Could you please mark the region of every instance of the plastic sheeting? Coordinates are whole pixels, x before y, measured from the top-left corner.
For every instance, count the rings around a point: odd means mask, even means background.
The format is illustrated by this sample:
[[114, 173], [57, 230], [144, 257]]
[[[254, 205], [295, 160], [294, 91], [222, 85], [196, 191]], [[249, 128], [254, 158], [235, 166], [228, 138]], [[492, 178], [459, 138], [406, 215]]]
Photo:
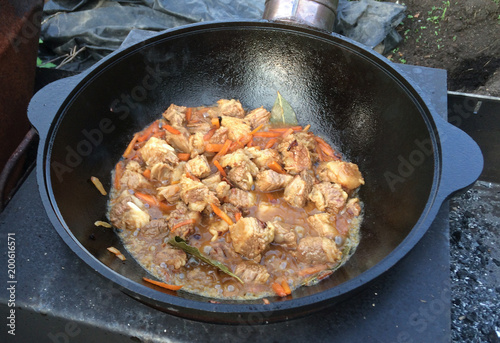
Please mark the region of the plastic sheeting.
[[[155, 31], [160, 31], [179, 26], [202, 21], [241, 19], [261, 19], [264, 10], [265, 0], [188, 0], [181, 1], [164, 0], [50, 0], [45, 4], [41, 35], [43, 42], [41, 46], [41, 55], [45, 61], [51, 60], [63, 70], [82, 71], [119, 47], [132, 29]], [[405, 7], [392, 3], [383, 3], [372, 0], [363, 0], [356, 2], [340, 0], [339, 4], [336, 31], [372, 48], [378, 47], [378, 52], [386, 52], [399, 43], [400, 38], [394, 29], [404, 16]]]

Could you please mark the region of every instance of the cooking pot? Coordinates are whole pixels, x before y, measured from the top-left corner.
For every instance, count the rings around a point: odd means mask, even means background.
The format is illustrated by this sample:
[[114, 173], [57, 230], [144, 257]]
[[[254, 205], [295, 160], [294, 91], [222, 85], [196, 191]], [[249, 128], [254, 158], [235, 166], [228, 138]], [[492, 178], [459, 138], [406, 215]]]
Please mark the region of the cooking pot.
[[[160, 33], [112, 54], [82, 74], [52, 83], [36, 94], [29, 107], [29, 118], [40, 134], [37, 171], [40, 194], [50, 220], [66, 244], [93, 269], [122, 288], [125, 293], [149, 305], [170, 313], [190, 318], [215, 322], [236, 323], [247, 317], [269, 321], [283, 320], [316, 311], [346, 298], [392, 267], [415, 245], [428, 229], [443, 202], [450, 194], [473, 183], [482, 170], [482, 156], [478, 147], [466, 134], [443, 120], [429, 105], [423, 92], [395, 65], [379, 55], [344, 37], [299, 26], [258, 20], [194, 24]], [[118, 237], [112, 230], [94, 226], [95, 220], [105, 220], [107, 197], [100, 194], [89, 180], [91, 176], [97, 176], [108, 190], [111, 185], [111, 171], [134, 133], [159, 117], [171, 103], [186, 106], [211, 105], [221, 98], [238, 98], [245, 108], [272, 107], [278, 90], [295, 110], [300, 124], [310, 124], [313, 132], [327, 139], [350, 160], [359, 165], [366, 182], [359, 195], [364, 204], [364, 221], [361, 228], [362, 238], [357, 251], [344, 267], [315, 286], [299, 288], [286, 298], [271, 298], [267, 305], [260, 300], [244, 301], [226, 300], [215, 303], [206, 298], [180, 291], [175, 293], [144, 283], [141, 277], [149, 275], [126, 252]], [[128, 257], [123, 263], [105, 249], [115, 246]]]

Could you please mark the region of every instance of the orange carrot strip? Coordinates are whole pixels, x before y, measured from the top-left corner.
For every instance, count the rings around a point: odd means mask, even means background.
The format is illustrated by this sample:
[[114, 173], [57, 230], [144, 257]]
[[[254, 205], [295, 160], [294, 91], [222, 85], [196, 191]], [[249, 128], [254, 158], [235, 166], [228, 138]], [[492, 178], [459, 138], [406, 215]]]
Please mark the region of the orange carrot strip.
[[248, 147], [252, 147], [253, 145], [253, 135], [252, 137], [248, 142], [246, 145]]
[[230, 147], [233, 142], [232, 140], [228, 139], [227, 139], [223, 145], [223, 146], [216, 156], [214, 156], [215, 161], [216, 160], [220, 157], [224, 155], [228, 152]]
[[166, 133], [166, 132], [162, 130], [154, 133], [153, 133], [152, 137], [160, 138], [161, 137], [165, 135]]
[[217, 169], [218, 169], [222, 176], [227, 177], [227, 175], [224, 169], [216, 159], [215, 161], [213, 161], [214, 164]]
[[278, 140], [277, 138], [273, 138], [269, 140], [265, 146], [265, 149], [268, 149], [273, 147], [273, 146]]
[[163, 124], [163, 126], [165, 129], [173, 134], [177, 135], [181, 134], [181, 132], [170, 125], [166, 124]]
[[180, 182], [180, 180], [174, 180], [176, 181], [173, 181], [169, 184], [173, 185], [181, 183]]
[[302, 131], [305, 132], [306, 132], [310, 129], [311, 125], [309, 124], [307, 124]]
[[322, 150], [321, 149], [319, 145], [317, 145], [316, 148], [316, 152], [318, 156], [318, 158], [321, 162], [325, 161]]
[[218, 128], [213, 128], [207, 132], [204, 136], [204, 138], [203, 136], [204, 141], [209, 141], [212, 137], [217, 129]]
[[286, 294], [286, 295], [290, 295], [291, 294], [291, 290], [287, 282], [288, 281], [283, 280], [281, 283], [281, 285], [283, 289]]
[[183, 226], [187, 225], [194, 224], [196, 223], [196, 219], [190, 219], [183, 221], [176, 224], [171, 228], [171, 232], [172, 232], [176, 229]]
[[223, 144], [207, 143], [205, 147], [205, 151], [210, 152], [220, 152], [223, 147]]
[[189, 122], [190, 122], [192, 115], [192, 108], [190, 107], [188, 108], [187, 109], [185, 115], [186, 117], [186, 121]]
[[141, 174], [145, 177], [149, 179], [151, 178], [151, 170], [149, 169], [147, 169]]
[[188, 153], [178, 153], [177, 155], [180, 161], [185, 161], [189, 160], [190, 156], [190, 154]]
[[135, 134], [134, 134], [133, 138], [130, 142], [123, 154], [124, 159], [125, 158], [128, 158], [132, 152], [135, 145], [137, 141], [138, 135], [138, 133], [137, 133]]
[[220, 128], [220, 120], [217, 116], [217, 118], [212, 118], [211, 121], [212, 126], [214, 126], [216, 128]]
[[171, 290], [176, 291], [182, 288], [184, 286], [166, 284], [166, 283], [158, 281], [157, 281], [143, 277], [143, 280], [150, 283], [163, 288]]
[[314, 138], [320, 146], [322, 151], [326, 154], [330, 156], [335, 156], [335, 152], [334, 151], [329, 144], [325, 142], [322, 138], [316, 137], [314, 137]]
[[150, 136], [157, 132], [159, 129], [159, 120], [156, 120], [149, 126], [141, 132], [137, 139], [138, 142], [142, 142], [145, 141], [150, 138]]
[[124, 171], [124, 166], [122, 162], [118, 162], [116, 165], [115, 169], [114, 182], [114, 188], [117, 190], [121, 188], [120, 182]]
[[176, 209], [176, 207], [175, 205], [171, 205], [164, 202], [158, 202], [158, 207], [164, 212], [169, 212], [175, 209]]
[[265, 124], [262, 124], [260, 125], [254, 129], [254, 130], [249, 133], [251, 135], [255, 134], [256, 133], [262, 129], [264, 125]]
[[295, 131], [291, 128], [289, 128], [289, 129], [285, 131], [282, 135], [283, 138], [284, 136], [284, 138], [288, 136], [289, 135]]
[[267, 131], [274, 132], [282, 132], [282, 133], [290, 129], [292, 129], [294, 131], [302, 131], [302, 127], [300, 126], [291, 126], [293, 127], [277, 128], [271, 128]]
[[282, 135], [282, 132], [265, 131], [263, 132], [257, 132], [252, 135], [255, 137], [266, 137], [270, 138], [279, 137]]
[[286, 292], [280, 284], [276, 282], [275, 281], [272, 285], [272, 288], [273, 290], [278, 296], [283, 297], [287, 296]]
[[302, 276], [314, 274], [323, 270], [327, 269], [327, 266], [325, 265], [317, 265], [319, 266], [310, 267], [299, 271], [297, 275]]
[[229, 216], [218, 207], [212, 203], [210, 204], [215, 214], [217, 215], [226, 222], [230, 225], [233, 225], [233, 222]]
[[135, 192], [134, 195], [138, 198], [145, 203], [149, 204], [151, 206], [157, 206], [158, 204], [158, 200], [153, 196], [148, 194], [137, 192]]
[[274, 161], [268, 163], [267, 167], [278, 173], [282, 174], [286, 174], [286, 172], [281, 166], [278, 162]]
[[186, 177], [187, 177], [193, 180], [194, 181], [198, 181], [199, 183], [200, 179], [190, 173], [191, 172], [186, 171]]
[[239, 221], [240, 220], [242, 216], [240, 212], [236, 212], [235, 215], [236, 222], [237, 221]]

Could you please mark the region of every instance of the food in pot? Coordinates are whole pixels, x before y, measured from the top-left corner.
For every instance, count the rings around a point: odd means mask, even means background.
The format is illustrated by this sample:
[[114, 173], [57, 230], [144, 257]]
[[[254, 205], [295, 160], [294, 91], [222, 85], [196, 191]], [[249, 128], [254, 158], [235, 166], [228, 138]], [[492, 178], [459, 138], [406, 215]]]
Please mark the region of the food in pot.
[[329, 144], [305, 127], [276, 124], [269, 111], [262, 107], [246, 112], [239, 101], [220, 99], [215, 106], [190, 108], [171, 104], [159, 119], [134, 136], [117, 165], [113, 176], [114, 184], [110, 194], [109, 220], [116, 228], [127, 250], [147, 271], [166, 284], [182, 286], [182, 290], [213, 298], [230, 299], [252, 299], [275, 295], [285, 296], [300, 286], [313, 284], [330, 275], [352, 255], [359, 241], [359, 228], [362, 218], [362, 205], [357, 196], [358, 188], [365, 183], [357, 165], [343, 160]]

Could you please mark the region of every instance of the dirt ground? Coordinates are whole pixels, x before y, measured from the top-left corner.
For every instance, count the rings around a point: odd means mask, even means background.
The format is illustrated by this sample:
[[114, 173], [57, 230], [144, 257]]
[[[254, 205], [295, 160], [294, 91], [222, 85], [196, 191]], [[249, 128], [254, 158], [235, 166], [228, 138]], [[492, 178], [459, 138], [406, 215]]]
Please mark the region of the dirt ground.
[[388, 57], [397, 62], [444, 69], [448, 70], [448, 90], [495, 96], [500, 96], [500, 0], [477, 0], [447, 1], [423, 0], [406, 0], [398, 2], [407, 5], [407, 16], [397, 29], [404, 40]]

